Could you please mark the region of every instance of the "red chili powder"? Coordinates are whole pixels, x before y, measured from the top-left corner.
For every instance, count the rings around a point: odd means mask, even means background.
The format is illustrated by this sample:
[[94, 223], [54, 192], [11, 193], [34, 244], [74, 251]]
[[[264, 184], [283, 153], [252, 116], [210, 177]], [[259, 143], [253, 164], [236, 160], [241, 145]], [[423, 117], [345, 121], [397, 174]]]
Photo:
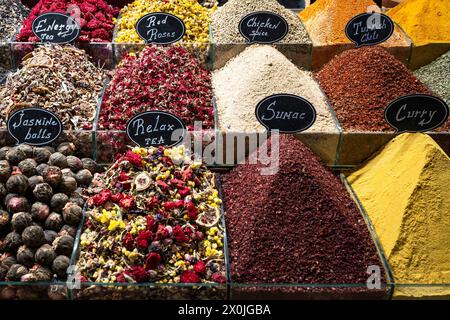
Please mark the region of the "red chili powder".
[[199, 60], [194, 57], [184, 48], [176, 46], [169, 47], [149, 46], [139, 53], [137, 57], [131, 56], [125, 57], [120, 66], [114, 72], [105, 94], [99, 119], [99, 125], [100, 129], [124, 130], [129, 119], [138, 113], [153, 110], [164, 111], [174, 114], [184, 121], [191, 131], [196, 120], [202, 122], [204, 128], [213, 128], [214, 120], [212, 84], [210, 71], [203, 68]]
[[32, 10], [28, 18], [24, 20], [20, 33], [16, 37], [17, 41], [26, 42], [40, 42], [40, 39], [36, 37], [32, 31], [32, 24], [36, 17], [42, 14], [50, 12], [55, 12], [69, 15], [77, 19], [81, 27], [81, 32], [77, 42], [111, 42], [115, 26], [114, 25], [113, 18], [117, 16], [119, 12], [119, 8], [113, 8], [103, 0], [40, 0]]
[[384, 109], [393, 101], [402, 96], [417, 93], [430, 93], [426, 86], [422, 83], [398, 60], [383, 48], [376, 46], [349, 50], [339, 55], [332, 60], [319, 71], [316, 76], [325, 93], [329, 99], [343, 128], [352, 131], [394, 131], [384, 119]]
[[224, 203], [229, 239], [232, 282], [240, 284], [294, 283], [309, 284], [360, 284], [363, 292], [368, 278], [367, 269], [372, 265], [382, 266], [373, 241], [364, 220], [357, 207], [337, 177], [299, 140], [291, 136], [282, 136], [280, 140], [280, 165], [279, 172], [271, 176], [261, 176], [258, 171], [263, 165], [239, 165], [230, 173], [223, 176]]

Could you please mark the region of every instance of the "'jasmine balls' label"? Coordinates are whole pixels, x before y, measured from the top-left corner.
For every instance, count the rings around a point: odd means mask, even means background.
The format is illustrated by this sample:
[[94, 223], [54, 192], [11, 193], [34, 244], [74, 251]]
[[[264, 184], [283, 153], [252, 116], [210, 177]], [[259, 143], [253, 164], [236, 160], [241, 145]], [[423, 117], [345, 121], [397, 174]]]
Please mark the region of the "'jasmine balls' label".
[[186, 30], [184, 22], [174, 15], [166, 13], [159, 12], [157, 13], [151, 13], [140, 18], [136, 24], [136, 31], [141, 38], [148, 44], [171, 44], [180, 40], [184, 37]]
[[281, 15], [266, 11], [257, 11], [249, 14], [242, 19], [239, 24], [239, 33], [245, 38], [249, 44], [255, 43], [262, 44], [269, 44], [278, 42], [285, 38], [289, 31], [289, 26], [286, 20]]

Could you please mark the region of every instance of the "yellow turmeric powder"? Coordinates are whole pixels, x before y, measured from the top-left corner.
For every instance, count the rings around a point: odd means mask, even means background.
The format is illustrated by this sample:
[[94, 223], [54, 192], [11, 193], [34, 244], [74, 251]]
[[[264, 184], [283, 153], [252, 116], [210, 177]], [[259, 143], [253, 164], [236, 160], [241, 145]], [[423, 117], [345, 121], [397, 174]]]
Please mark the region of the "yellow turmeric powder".
[[395, 138], [376, 156], [362, 168], [351, 175], [348, 179], [371, 219], [394, 275], [396, 285], [394, 297], [400, 298], [450, 296], [450, 287], [441, 286], [409, 286], [415, 284], [450, 284], [450, 159], [429, 135], [406, 133]]
[[[299, 14], [300, 20], [302, 20], [314, 44], [318, 46], [336, 44], [346, 44], [351, 42], [347, 37], [345, 33], [345, 29], [348, 22], [355, 16], [362, 13], [371, 12], [381, 12], [380, 8], [371, 0], [318, 0]], [[398, 27], [396, 27], [392, 36], [383, 45], [389, 46], [410, 45], [406, 36]]]
[[394, 8], [388, 11], [388, 15], [409, 35], [415, 45], [424, 45], [429, 43], [450, 42], [450, 0], [407, 0]]

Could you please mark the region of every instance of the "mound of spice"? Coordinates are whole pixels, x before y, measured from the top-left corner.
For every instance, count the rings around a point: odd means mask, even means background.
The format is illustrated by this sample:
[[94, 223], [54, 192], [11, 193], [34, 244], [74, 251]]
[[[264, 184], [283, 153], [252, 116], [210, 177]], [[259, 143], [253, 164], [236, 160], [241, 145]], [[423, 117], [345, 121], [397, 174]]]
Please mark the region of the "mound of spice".
[[39, 46], [30, 54], [25, 57], [22, 68], [15, 72], [10, 74], [4, 84], [0, 86], [0, 127], [5, 127], [8, 116], [14, 111], [32, 106], [46, 109], [55, 113], [63, 123], [65, 129], [90, 129], [95, 116], [99, 96], [103, 87], [105, 76], [102, 70], [89, 61], [89, 57], [84, 51], [69, 45], [63, 46]]
[[137, 0], [132, 3], [121, 10], [121, 14], [118, 23], [118, 30], [115, 42], [130, 43], [143, 43], [144, 41], [140, 38], [135, 29], [135, 25], [141, 17], [149, 13], [156, 12], [162, 12], [175, 15], [183, 21], [186, 27], [185, 35], [181, 41], [194, 44], [200, 47], [207, 47], [209, 43], [209, 31], [210, 15], [216, 8], [210, 9], [203, 6], [196, 0], [172, 0], [168, 1], [162, 0]]
[[22, 22], [29, 14], [30, 10], [26, 7], [18, 0], [2, 0], [0, 3], [0, 22], [1, 20], [0, 29], [0, 42], [7, 42], [12, 39], [15, 34], [22, 24]]
[[[374, 226], [393, 272], [396, 283], [394, 297], [406, 297], [410, 298], [446, 296], [450, 295], [450, 288], [439, 284], [448, 284], [450, 280], [450, 233], [450, 190], [448, 186], [450, 182], [450, 159], [431, 137], [424, 134], [411, 134], [407, 133], [397, 137], [386, 145], [383, 150], [360, 169], [349, 177], [349, 181], [363, 204]], [[438, 286], [425, 287], [426, 284]]]
[[283, 40], [278, 43], [288, 43], [305, 44], [311, 42], [304, 27], [296, 15], [275, 0], [260, 0], [256, 1], [250, 0], [230, 0], [216, 11], [212, 16], [212, 22], [211, 26], [213, 34], [214, 43], [221, 44], [226, 44], [245, 43], [246, 39], [240, 34], [238, 27], [241, 20], [247, 15], [256, 11], [267, 11], [275, 13], [285, 18], [289, 26], [289, 32]]
[[[345, 31], [347, 23], [355, 16], [362, 13], [373, 12], [381, 12], [381, 9], [371, 0], [348, 0], [344, 1], [334, 0], [318, 0], [304, 10], [300, 12], [299, 16], [303, 22], [312, 40], [315, 45], [345, 44], [351, 42], [346, 36]], [[386, 46], [409, 46], [409, 41], [404, 33], [403, 34], [397, 26], [392, 36], [382, 45]]]
[[419, 69], [414, 72], [415, 76], [426, 85], [437, 95], [442, 98], [450, 105], [450, 80], [449, 76], [450, 72], [450, 50], [448, 52], [437, 59], [431, 63]]
[[[361, 286], [345, 290], [366, 291], [368, 266], [382, 266], [377, 254], [377, 250], [362, 216], [346, 189], [332, 172], [324, 166], [319, 158], [297, 139], [289, 135], [281, 135], [279, 146], [279, 171], [273, 175], [260, 175], [261, 165], [239, 165], [230, 173], [223, 176], [224, 206], [225, 210], [230, 250], [231, 275], [233, 283], [244, 284], [350, 284]], [[276, 148], [268, 144], [268, 148]], [[285, 290], [295, 290], [293, 287]]]
[[154, 46], [148, 46], [136, 56], [131, 55], [124, 58], [121, 64], [114, 72], [105, 93], [99, 119], [99, 125], [100, 129], [124, 130], [129, 119], [138, 113], [151, 110], [156, 110], [169, 112], [177, 116], [185, 122], [189, 129], [193, 129], [195, 120], [202, 122], [204, 128], [212, 128], [214, 123], [213, 96], [211, 85], [211, 76], [209, 71], [203, 68], [199, 60], [193, 57], [185, 48], [173, 46], [168, 47]]
[[115, 17], [118, 15], [119, 10], [110, 6], [103, 0], [40, 0], [32, 10], [28, 18], [24, 20], [20, 33], [17, 36], [17, 41], [26, 42], [40, 42], [40, 39], [35, 36], [32, 30], [32, 24], [36, 17], [44, 13], [53, 12], [67, 14], [75, 18], [79, 23], [81, 27], [80, 37], [76, 40], [79, 42], [111, 42], [114, 30]]
[[447, 0], [408, 0], [403, 2], [394, 8], [388, 11], [388, 15], [403, 29], [417, 46], [435, 42], [439, 43], [446, 42], [450, 42], [450, 2]]
[[318, 72], [316, 76], [336, 113], [339, 121], [345, 130], [354, 131], [394, 131], [384, 119], [384, 109], [394, 100], [405, 95], [419, 93], [430, 94], [428, 88], [422, 83], [397, 59], [381, 47], [362, 47], [364, 48], [348, 50], [333, 59]]
[[256, 105], [262, 100], [270, 95], [284, 93], [298, 95], [310, 101], [314, 106], [317, 112], [317, 121], [310, 131], [331, 132], [337, 132], [337, 128], [324, 95], [311, 73], [299, 69], [281, 53], [271, 46], [254, 45], [249, 47], [238, 56], [229, 61], [223, 68], [213, 73], [212, 81], [217, 103], [219, 126], [222, 131], [237, 132], [257, 132], [266, 130], [258, 121], [255, 115]]
[[130, 150], [109, 168], [104, 175], [95, 177], [89, 192], [93, 195], [87, 200], [90, 206], [81, 239], [81, 248], [80, 257], [77, 263], [84, 281], [108, 283], [141, 283], [146, 282], [169, 283], [200, 283], [225, 282], [223, 243], [224, 234], [221, 222], [221, 201], [218, 196], [214, 174], [200, 163], [194, 162], [186, 155], [184, 147], [168, 149], [162, 147], [146, 149], [138, 148]]
[[65, 280], [77, 230], [82, 218], [82, 211], [85, 201], [81, 195], [82, 188], [89, 185], [97, 169], [96, 163], [92, 160], [87, 158], [81, 159], [75, 156], [75, 146], [70, 143], [63, 143], [55, 149], [48, 147], [33, 147], [26, 145], [21, 145], [14, 147], [4, 147], [0, 149], [0, 199], [2, 207], [0, 211], [0, 281], [47, 282], [54, 280]]

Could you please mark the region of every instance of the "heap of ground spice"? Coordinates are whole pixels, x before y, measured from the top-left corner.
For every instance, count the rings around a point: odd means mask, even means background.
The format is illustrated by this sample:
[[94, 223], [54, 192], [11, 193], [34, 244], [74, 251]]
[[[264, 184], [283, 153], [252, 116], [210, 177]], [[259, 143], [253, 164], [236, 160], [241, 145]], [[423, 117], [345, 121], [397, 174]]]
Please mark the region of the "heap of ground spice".
[[337, 128], [327, 104], [326, 98], [311, 73], [299, 69], [281, 53], [271, 46], [254, 45], [249, 47], [238, 56], [229, 61], [227, 65], [213, 74], [213, 85], [217, 103], [219, 126], [222, 131], [237, 132], [258, 132], [267, 130], [259, 122], [255, 115], [255, 108], [258, 103], [268, 96], [281, 93], [298, 95], [310, 101], [314, 106], [317, 112], [317, 121], [309, 131], [332, 132], [337, 132]]
[[[371, 0], [348, 0], [344, 1], [336, 0], [318, 0], [304, 10], [299, 13], [299, 15], [305, 26], [314, 45], [346, 44], [351, 42], [347, 37], [345, 33], [345, 29], [348, 22], [355, 16], [362, 13], [373, 12], [381, 12], [381, 9]], [[388, 46], [409, 46], [409, 41], [405, 34], [396, 27], [393, 34], [383, 45]]]
[[318, 72], [316, 76], [335, 111], [339, 121], [345, 130], [356, 131], [393, 131], [384, 118], [384, 110], [391, 102], [402, 96], [417, 93], [430, 94], [429, 89], [422, 83], [397, 59], [381, 47], [365, 47], [346, 51], [333, 59]]
[[40, 39], [36, 37], [32, 31], [32, 24], [35, 18], [40, 15], [49, 12], [56, 12], [70, 15], [75, 18], [81, 27], [81, 32], [77, 41], [82, 42], [111, 42], [114, 30], [114, 19], [118, 14], [118, 9], [110, 6], [103, 0], [40, 0], [32, 10], [28, 18], [24, 20], [21, 31], [17, 36], [17, 40], [23, 42], [40, 42]]
[[105, 76], [102, 70], [89, 61], [89, 57], [85, 52], [70, 45], [56, 46], [39, 46], [24, 59], [22, 68], [13, 73], [9, 74], [4, 84], [0, 85], [0, 127], [5, 127], [8, 116], [13, 112], [20, 109], [31, 107], [40, 107], [54, 112], [63, 123], [65, 129], [92, 129], [92, 123], [95, 117], [98, 98], [103, 87]]
[[301, 142], [292, 136], [284, 135], [279, 138], [279, 171], [273, 175], [260, 175], [260, 170], [264, 166], [247, 164], [239, 165], [230, 173], [223, 176], [224, 205], [229, 238], [231, 278], [235, 284], [359, 284], [364, 291], [368, 277], [367, 273], [368, 267], [374, 265], [381, 266], [377, 251], [368, 229], [357, 207], [337, 177]]
[[403, 2], [394, 8], [388, 11], [388, 15], [405, 31], [416, 46], [423, 45], [430, 43], [437, 43], [450, 42], [450, 1], [446, 0], [408, 0]]
[[209, 31], [210, 15], [215, 10], [215, 6], [211, 9], [206, 8], [200, 4], [197, 0], [173, 0], [169, 1], [161, 0], [137, 0], [122, 9], [118, 23], [118, 27], [117, 36], [114, 42], [125, 43], [142, 43], [145, 41], [140, 38], [136, 31], [135, 26], [139, 19], [148, 13], [157, 12], [162, 12], [172, 14], [178, 17], [184, 22], [186, 29], [185, 35], [182, 40], [183, 42], [196, 44], [200, 47], [207, 47], [209, 43]]
[[450, 51], [449, 51], [431, 63], [419, 69], [414, 72], [415, 76], [432, 90], [435, 94], [444, 99], [450, 106]]
[[100, 129], [124, 130], [129, 119], [138, 113], [151, 110], [156, 110], [169, 112], [177, 116], [185, 122], [189, 129], [193, 129], [195, 120], [202, 122], [204, 128], [212, 128], [214, 124], [213, 97], [210, 72], [202, 67], [201, 63], [188, 52], [185, 48], [173, 46], [168, 47], [154, 46], [148, 46], [136, 56], [132, 55], [125, 57], [118, 68], [113, 72], [111, 81], [106, 90], [99, 119], [99, 125]]
[[450, 159], [429, 135], [421, 134], [411, 134], [407, 133], [397, 137], [386, 145], [381, 152], [349, 177], [349, 181], [365, 208], [373, 224], [392, 270], [395, 280], [394, 297], [406, 298], [445, 297], [450, 296], [450, 288], [444, 284], [450, 283], [450, 188]]
[[1, 20], [0, 29], [0, 42], [8, 42], [14, 35], [20, 27], [23, 21], [29, 14], [30, 10], [26, 7], [18, 0], [2, 0], [0, 3], [0, 22]]

